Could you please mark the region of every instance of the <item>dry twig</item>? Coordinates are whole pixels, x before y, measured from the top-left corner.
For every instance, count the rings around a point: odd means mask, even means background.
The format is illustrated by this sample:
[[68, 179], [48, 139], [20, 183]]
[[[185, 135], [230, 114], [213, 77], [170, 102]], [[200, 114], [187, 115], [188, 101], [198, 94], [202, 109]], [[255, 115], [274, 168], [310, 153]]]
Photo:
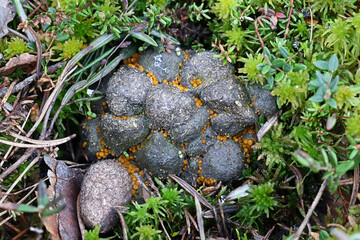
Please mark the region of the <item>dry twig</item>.
[[328, 180], [328, 178], [325, 178], [312, 204], [307, 213], [305, 218], [294, 236], [294, 240], [298, 240], [299, 239], [301, 234], [306, 226], [312, 214], [320, 200], [323, 193], [326, 187]]

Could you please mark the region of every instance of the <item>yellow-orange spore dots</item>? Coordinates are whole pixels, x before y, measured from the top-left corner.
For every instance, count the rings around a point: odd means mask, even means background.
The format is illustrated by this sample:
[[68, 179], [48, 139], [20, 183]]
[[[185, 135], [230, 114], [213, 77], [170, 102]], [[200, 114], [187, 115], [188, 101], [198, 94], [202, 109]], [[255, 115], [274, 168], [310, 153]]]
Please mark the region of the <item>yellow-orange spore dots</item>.
[[230, 137], [227, 136], [223, 136], [219, 135], [218, 134], [217, 139], [221, 141], [225, 141]]
[[167, 84], [168, 82], [165, 78], [163, 81], [164, 84]]
[[184, 91], [188, 91], [188, 89], [180, 84], [180, 78], [181, 77], [177, 76], [174, 81], [170, 82], [169, 81], [169, 85], [171, 85], [178, 88], [179, 90]]
[[152, 83], [154, 84], [152, 85], [156, 85], [159, 84], [159, 83], [156, 77], [152, 72], [148, 72], [146, 75], [150, 78]]
[[182, 63], [179, 63], [180, 68], [182, 65]]
[[135, 175], [136, 171], [140, 176], [144, 176], [144, 173], [140, 171], [141, 170], [130, 162], [134, 159], [134, 156], [130, 154], [128, 155], [130, 156], [126, 156], [122, 154], [118, 159], [120, 165], [122, 165], [128, 172], [129, 173], [133, 184], [132, 183], [132, 188], [133, 194], [137, 194], [138, 193], [139, 185]]
[[88, 116], [87, 119], [90, 120], [93, 118], [90, 116]]
[[85, 141], [82, 145], [83, 149], [84, 148], [86, 147], [88, 143], [86, 142]]
[[197, 78], [198, 79], [194, 79], [190, 81], [190, 84], [195, 88], [196, 88], [202, 84], [202, 83], [201, 79]]
[[218, 114], [216, 113], [212, 110], [208, 111], [210, 112], [210, 114], [209, 118], [217, 117]]
[[208, 121], [204, 128], [201, 130], [200, 134], [203, 134], [210, 125], [210, 121]]
[[185, 59], [188, 59], [190, 57], [188, 53], [185, 51], [183, 51], [183, 52]]
[[124, 60], [124, 64], [130, 67], [140, 69], [138, 70], [144, 71], [144, 69], [138, 62], [138, 61], [140, 57], [141, 56], [137, 53], [133, 54], [130, 58]]
[[137, 63], [140, 58], [140, 55], [138, 53], [134, 53], [132, 56], [124, 60], [124, 64], [133, 64]]
[[206, 140], [204, 139], [202, 139], [202, 144], [205, 144], [206, 142]]
[[203, 105], [202, 101], [198, 98], [195, 97], [196, 105], [196, 107], [199, 107]]
[[211, 186], [215, 184], [216, 182], [216, 180], [211, 178], [206, 178], [203, 180], [203, 184], [204, 183], [209, 186]]
[[201, 176], [197, 178], [197, 182], [199, 185], [202, 184], [205, 179], [205, 177], [203, 176]]

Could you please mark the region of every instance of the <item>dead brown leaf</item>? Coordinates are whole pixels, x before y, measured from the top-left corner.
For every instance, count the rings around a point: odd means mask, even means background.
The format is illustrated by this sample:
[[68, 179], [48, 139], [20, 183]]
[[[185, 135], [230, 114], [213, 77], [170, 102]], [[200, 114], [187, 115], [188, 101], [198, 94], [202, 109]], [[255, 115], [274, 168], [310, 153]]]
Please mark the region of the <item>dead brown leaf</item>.
[[46, 164], [50, 167], [51, 171], [48, 175], [51, 183], [55, 190], [55, 198], [62, 196], [62, 198], [57, 205], [66, 205], [65, 209], [56, 214], [58, 223], [58, 231], [61, 239], [78, 239], [80, 235], [79, 225], [77, 219], [77, 197], [79, 193], [81, 184], [83, 177], [82, 172], [78, 169], [74, 169], [67, 166], [64, 162], [55, 160], [56, 159], [45, 156], [44, 159]]
[[14, 57], [9, 60], [4, 67], [0, 68], [0, 76], [4, 76], [12, 74], [17, 68], [19, 68], [24, 71], [30, 73], [36, 66], [36, 60], [37, 62], [36, 56], [28, 53], [23, 53], [18, 57]]

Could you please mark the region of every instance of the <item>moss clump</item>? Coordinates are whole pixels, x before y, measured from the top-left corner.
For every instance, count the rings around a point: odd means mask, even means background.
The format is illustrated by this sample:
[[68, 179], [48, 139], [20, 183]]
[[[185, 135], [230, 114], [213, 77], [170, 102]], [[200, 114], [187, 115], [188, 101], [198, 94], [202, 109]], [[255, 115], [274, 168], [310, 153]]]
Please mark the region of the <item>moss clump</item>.
[[27, 46], [24, 40], [17, 37], [15, 37], [10, 40], [7, 45], [7, 49], [5, 51], [5, 58], [8, 59], [16, 55], [20, 55], [26, 52], [30, 52], [30, 50]]
[[346, 121], [346, 125], [347, 129], [346, 130], [346, 134], [356, 137], [360, 137], [360, 127], [359, 129], [360, 123], [360, 115], [358, 114], [357, 114], [353, 116]]

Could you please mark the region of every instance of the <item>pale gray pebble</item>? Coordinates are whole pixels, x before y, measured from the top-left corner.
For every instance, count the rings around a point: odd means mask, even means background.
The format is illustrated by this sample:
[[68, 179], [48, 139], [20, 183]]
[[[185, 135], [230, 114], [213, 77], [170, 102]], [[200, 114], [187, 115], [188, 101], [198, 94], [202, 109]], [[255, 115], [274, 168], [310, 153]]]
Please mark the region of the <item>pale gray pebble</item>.
[[97, 225], [101, 225], [100, 232], [104, 233], [109, 231], [118, 224], [119, 220], [118, 215], [114, 207], [129, 204], [132, 196], [132, 182], [129, 174], [126, 169], [113, 160], [104, 160], [91, 165], [84, 177], [81, 188], [79, 201], [80, 203], [80, 215], [85, 225], [90, 228], [93, 228]]

